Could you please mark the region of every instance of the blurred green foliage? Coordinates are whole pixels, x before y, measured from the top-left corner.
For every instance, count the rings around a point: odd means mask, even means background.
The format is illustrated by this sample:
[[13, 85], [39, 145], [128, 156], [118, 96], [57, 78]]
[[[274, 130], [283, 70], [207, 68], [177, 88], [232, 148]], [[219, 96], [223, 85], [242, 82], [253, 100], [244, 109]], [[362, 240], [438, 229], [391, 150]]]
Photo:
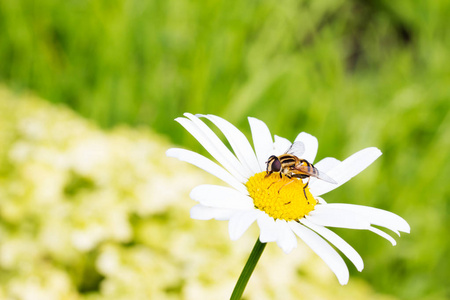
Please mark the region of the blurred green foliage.
[[[230, 294], [254, 240], [259, 235], [256, 225], [236, 243], [230, 243], [227, 222], [200, 222], [190, 219], [189, 208], [195, 203], [187, 197], [193, 186], [213, 181], [212, 177], [191, 166], [165, 156], [164, 152], [170, 146], [167, 142], [147, 129], [122, 126], [108, 131], [103, 130], [64, 107], [50, 104], [41, 99], [27, 95], [19, 97], [0, 87], [0, 219], [0, 299], [20, 300], [185, 299], [227, 299]], [[300, 243], [295, 252], [287, 255], [274, 243], [270, 243], [245, 294], [246, 299], [268, 300], [274, 297], [286, 299], [298, 299], [307, 294], [309, 299], [356, 299], [393, 300], [391, 296], [373, 290], [366, 281], [354, 277], [344, 290], [330, 269], [307, 246]]]
[[54, 102], [63, 102], [106, 128], [120, 123], [145, 124], [189, 148], [199, 150], [199, 146], [173, 119], [184, 112], [217, 114], [229, 120], [248, 134], [247, 115], [265, 120], [273, 133], [292, 139], [302, 130], [319, 137], [319, 157], [332, 156], [342, 159], [364, 147], [377, 146], [385, 153], [373, 166], [345, 186], [325, 197], [328, 202], [349, 202], [370, 205], [390, 210], [410, 221], [412, 235], [403, 237], [395, 248], [369, 235], [350, 231], [340, 232], [363, 256], [367, 268], [360, 274], [352, 274], [367, 279], [377, 291], [392, 294], [404, 299], [433, 299], [450, 297], [448, 278], [450, 274], [450, 242], [448, 238], [450, 203], [450, 164], [448, 152], [450, 145], [450, 26], [450, 2], [445, 0], [391, 1], [384, 0], [358, 1], [329, 0], [309, 1], [189, 1], [185, 0], [169, 1], [65, 1], [46, 0], [38, 1], [0, 1], [0, 80], [17, 91], [30, 90]]

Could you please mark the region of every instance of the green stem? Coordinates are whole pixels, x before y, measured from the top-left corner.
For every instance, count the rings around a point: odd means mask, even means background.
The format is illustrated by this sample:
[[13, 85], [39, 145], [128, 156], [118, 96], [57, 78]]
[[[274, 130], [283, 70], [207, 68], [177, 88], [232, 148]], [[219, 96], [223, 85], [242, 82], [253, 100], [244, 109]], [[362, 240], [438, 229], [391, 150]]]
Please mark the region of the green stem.
[[244, 291], [250, 277], [253, 272], [258, 261], [264, 249], [265, 249], [266, 243], [261, 243], [258, 236], [257, 240], [249, 257], [236, 284], [232, 294], [229, 300], [237, 300], [241, 299], [241, 297]]

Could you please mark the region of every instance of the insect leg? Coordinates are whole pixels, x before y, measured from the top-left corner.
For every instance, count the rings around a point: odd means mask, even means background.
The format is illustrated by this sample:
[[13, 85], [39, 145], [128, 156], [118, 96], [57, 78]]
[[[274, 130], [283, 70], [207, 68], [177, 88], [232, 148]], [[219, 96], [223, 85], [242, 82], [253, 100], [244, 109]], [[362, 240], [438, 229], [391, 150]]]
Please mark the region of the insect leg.
[[304, 195], [306, 200], [307, 200], [308, 204], [310, 204], [310, 203], [306, 194], [306, 188], [308, 187], [310, 179], [310, 178], [309, 176], [307, 182], [303, 188]]
[[293, 182], [295, 180], [292, 180], [288, 182], [281, 187], [278, 191], [279, 194], [280, 192], [280, 190], [284, 187]]
[[306, 184], [304, 187], [304, 190], [307, 186], [308, 187], [310, 181], [310, 177], [309, 176]]
[[277, 183], [283, 179], [281, 177], [280, 179], [271, 183], [267, 188], [268, 189], [275, 183]]

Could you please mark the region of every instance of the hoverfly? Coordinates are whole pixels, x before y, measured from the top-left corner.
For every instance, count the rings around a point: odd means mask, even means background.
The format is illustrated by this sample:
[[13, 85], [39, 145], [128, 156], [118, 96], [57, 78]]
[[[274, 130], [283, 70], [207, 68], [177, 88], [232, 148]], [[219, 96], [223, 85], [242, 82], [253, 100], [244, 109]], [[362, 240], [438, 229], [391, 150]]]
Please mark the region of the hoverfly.
[[[295, 178], [302, 179], [307, 178], [308, 180], [303, 189], [305, 198], [307, 198], [305, 190], [309, 183], [311, 176], [337, 185], [337, 182], [323, 172], [321, 172], [306, 160], [298, 157], [302, 156], [305, 150], [304, 145], [301, 141], [295, 141], [285, 153], [279, 156], [271, 155], [267, 162], [266, 177], [273, 173], [279, 173], [281, 179], [283, 175], [289, 178]], [[280, 188], [281, 188], [294, 181], [291, 181]]]

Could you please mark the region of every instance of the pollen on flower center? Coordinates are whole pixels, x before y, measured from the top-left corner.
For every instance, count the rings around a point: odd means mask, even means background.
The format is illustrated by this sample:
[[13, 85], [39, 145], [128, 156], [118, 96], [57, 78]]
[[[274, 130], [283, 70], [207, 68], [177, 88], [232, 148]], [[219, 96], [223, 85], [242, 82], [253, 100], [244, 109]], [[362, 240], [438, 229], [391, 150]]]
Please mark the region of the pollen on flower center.
[[[309, 191], [309, 188], [305, 188], [304, 194], [304, 187], [305, 185], [301, 179], [293, 178], [289, 178], [283, 175], [281, 179], [279, 173], [274, 173], [266, 177], [266, 172], [262, 172], [256, 174], [250, 178], [246, 184], [247, 188], [256, 208], [262, 210], [275, 219], [282, 219], [288, 221], [301, 219], [311, 211], [313, 210], [317, 202]], [[305, 193], [307, 197], [305, 199]]]

